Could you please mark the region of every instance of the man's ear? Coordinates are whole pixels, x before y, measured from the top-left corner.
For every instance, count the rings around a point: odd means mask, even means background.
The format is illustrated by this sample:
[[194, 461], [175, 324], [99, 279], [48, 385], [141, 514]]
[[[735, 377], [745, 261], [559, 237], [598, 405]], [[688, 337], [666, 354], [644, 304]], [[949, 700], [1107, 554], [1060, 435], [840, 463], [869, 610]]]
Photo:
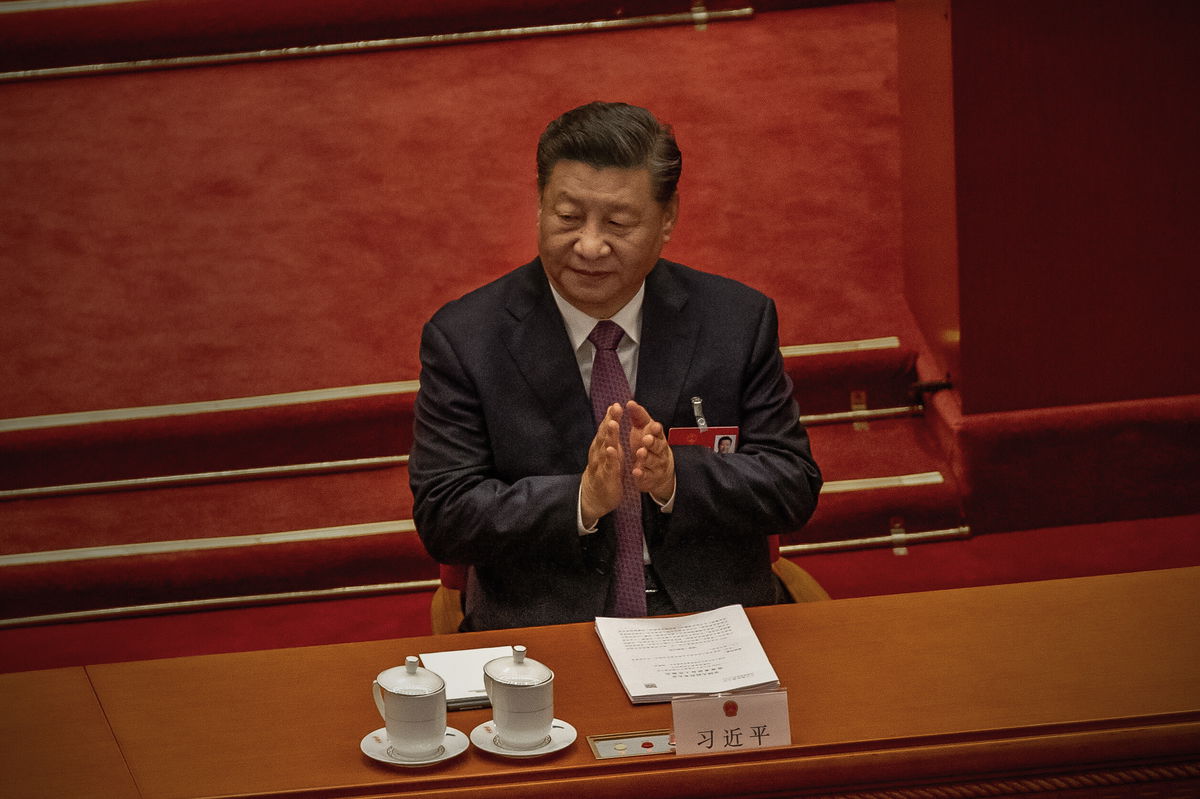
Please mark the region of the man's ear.
[[664, 207], [664, 215], [662, 233], [664, 241], [669, 241], [678, 216], [679, 204], [679, 195], [677, 191], [667, 202]]

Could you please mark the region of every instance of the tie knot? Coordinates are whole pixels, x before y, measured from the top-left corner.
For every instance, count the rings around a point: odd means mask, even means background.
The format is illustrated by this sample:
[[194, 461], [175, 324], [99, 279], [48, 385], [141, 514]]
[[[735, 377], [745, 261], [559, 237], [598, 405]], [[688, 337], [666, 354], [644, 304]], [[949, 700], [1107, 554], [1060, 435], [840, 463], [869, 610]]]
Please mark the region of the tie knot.
[[615, 350], [625, 333], [620, 326], [610, 320], [603, 320], [597, 323], [587, 339], [599, 350]]

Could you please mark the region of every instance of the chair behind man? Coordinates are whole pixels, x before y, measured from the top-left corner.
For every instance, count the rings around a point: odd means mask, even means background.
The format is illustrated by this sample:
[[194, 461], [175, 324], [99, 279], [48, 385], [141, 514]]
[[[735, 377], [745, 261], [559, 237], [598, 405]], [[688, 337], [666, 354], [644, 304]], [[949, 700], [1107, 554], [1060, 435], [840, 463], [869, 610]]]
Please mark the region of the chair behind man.
[[[457, 632], [463, 618], [463, 602], [462, 591], [466, 588], [467, 566], [461, 565], [439, 564], [441, 583], [434, 593], [431, 604], [431, 620], [433, 633], [439, 635]], [[797, 564], [779, 554], [779, 536], [771, 536], [772, 571], [781, 580], [793, 603], [827, 600], [831, 597], [810, 574]]]

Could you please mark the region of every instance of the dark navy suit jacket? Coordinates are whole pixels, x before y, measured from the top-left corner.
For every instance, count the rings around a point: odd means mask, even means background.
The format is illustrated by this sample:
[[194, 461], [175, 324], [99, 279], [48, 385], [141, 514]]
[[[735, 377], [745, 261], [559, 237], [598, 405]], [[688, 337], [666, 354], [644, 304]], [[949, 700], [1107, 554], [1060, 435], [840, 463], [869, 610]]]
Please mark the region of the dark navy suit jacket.
[[[594, 535], [577, 535], [578, 487], [596, 425], [568, 336], [539, 259], [535, 260], [441, 308], [423, 329], [414, 443], [409, 464], [416, 528], [429, 553], [440, 562], [471, 565], [464, 630], [585, 621], [604, 614], [609, 592], [614, 529], [608, 516]], [[696, 426], [691, 399], [701, 397], [708, 425], [740, 427], [737, 453], [721, 455], [696, 445], [674, 447], [677, 487], [673, 513], [665, 514], [644, 494], [643, 513], [647, 543], [656, 572], [679, 612], [693, 612], [731, 604], [756, 605], [774, 602], [768, 535], [799, 529], [814, 511], [821, 482], [779, 352], [775, 305], [768, 297], [735, 281], [661, 259], [646, 280], [635, 398], [666, 428]]]

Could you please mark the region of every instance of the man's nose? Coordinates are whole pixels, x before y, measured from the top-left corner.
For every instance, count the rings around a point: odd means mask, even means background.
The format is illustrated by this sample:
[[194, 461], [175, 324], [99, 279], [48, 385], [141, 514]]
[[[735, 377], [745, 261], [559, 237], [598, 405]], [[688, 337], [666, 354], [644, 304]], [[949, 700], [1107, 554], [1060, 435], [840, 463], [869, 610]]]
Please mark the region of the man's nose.
[[611, 252], [611, 248], [598, 228], [592, 224], [587, 224], [580, 231], [574, 245], [575, 253], [585, 259], [593, 260], [607, 256]]

